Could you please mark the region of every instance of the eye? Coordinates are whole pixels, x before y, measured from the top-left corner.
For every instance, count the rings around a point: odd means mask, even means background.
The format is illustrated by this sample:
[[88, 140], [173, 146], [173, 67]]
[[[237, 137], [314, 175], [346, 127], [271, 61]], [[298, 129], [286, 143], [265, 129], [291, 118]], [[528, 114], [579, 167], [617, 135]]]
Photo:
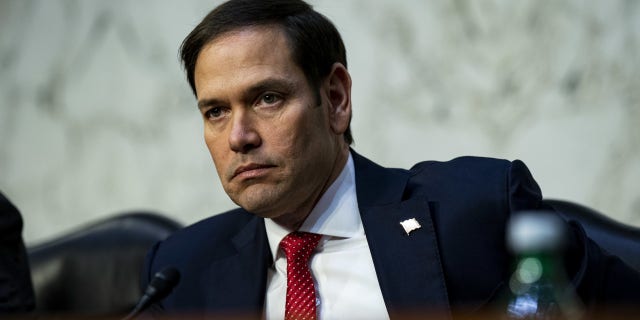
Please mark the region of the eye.
[[204, 113], [205, 118], [206, 118], [210, 120], [214, 120], [221, 117], [223, 113], [223, 109], [220, 107], [212, 107]]
[[278, 102], [281, 98], [279, 95], [272, 93], [267, 93], [262, 96], [261, 101], [262, 102], [266, 104], [273, 104]]

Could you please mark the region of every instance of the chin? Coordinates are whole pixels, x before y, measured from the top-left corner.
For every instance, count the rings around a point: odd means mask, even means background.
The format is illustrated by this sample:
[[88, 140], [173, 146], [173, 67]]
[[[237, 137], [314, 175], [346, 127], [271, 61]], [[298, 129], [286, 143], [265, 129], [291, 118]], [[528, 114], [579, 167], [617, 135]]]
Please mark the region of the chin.
[[275, 204], [277, 201], [270, 197], [259, 196], [256, 192], [249, 192], [245, 191], [245, 193], [248, 193], [248, 196], [241, 196], [239, 200], [234, 202], [244, 209], [258, 216], [265, 218], [273, 218], [277, 217], [282, 210], [278, 210]]
[[262, 182], [250, 185], [236, 193], [232, 200], [238, 205], [244, 209], [258, 216], [266, 218], [276, 218], [289, 211], [294, 203], [300, 195], [294, 196], [296, 190], [293, 190], [287, 185], [281, 183], [267, 182]]

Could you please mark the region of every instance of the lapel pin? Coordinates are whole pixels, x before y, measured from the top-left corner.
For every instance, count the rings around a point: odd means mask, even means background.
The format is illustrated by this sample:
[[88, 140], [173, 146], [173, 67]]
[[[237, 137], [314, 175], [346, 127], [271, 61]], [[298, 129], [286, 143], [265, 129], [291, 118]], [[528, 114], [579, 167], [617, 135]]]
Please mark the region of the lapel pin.
[[421, 228], [421, 226], [415, 218], [411, 218], [400, 222], [401, 225], [404, 229], [407, 235], [408, 235], [413, 231]]

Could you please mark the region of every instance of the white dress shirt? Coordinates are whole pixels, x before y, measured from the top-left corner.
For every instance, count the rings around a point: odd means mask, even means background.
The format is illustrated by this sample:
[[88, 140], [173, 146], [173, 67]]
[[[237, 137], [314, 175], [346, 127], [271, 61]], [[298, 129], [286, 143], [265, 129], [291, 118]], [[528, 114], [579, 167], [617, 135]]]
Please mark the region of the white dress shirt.
[[[298, 231], [312, 232], [323, 235], [311, 258], [310, 265], [315, 285], [317, 300], [318, 319], [389, 319], [376, 274], [360, 216], [357, 201], [355, 185], [355, 172], [352, 158], [350, 153], [347, 163], [338, 177], [324, 194]], [[288, 230], [269, 219], [264, 219], [269, 243], [275, 264], [268, 271], [265, 319], [284, 319], [287, 284], [286, 259], [278, 244], [286, 235], [295, 230]]]

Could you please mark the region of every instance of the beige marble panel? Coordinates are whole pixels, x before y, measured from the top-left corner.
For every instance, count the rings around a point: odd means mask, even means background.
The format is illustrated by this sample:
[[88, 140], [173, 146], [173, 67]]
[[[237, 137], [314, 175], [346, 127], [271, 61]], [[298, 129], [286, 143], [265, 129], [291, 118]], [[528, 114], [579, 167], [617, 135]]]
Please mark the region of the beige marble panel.
[[[354, 80], [354, 131], [357, 151], [387, 166], [407, 167], [424, 159], [444, 160], [467, 154], [525, 160], [548, 197], [563, 198], [587, 204], [623, 221], [640, 226], [640, 28], [640, 1], [500, 1], [389, 1], [382, 0], [316, 1], [312, 3], [335, 22], [347, 43], [350, 70]], [[201, 138], [202, 124], [177, 58], [177, 48], [184, 37], [218, 1], [135, 1], [7, 0], [0, 2], [0, 187], [24, 212], [26, 241], [33, 244], [92, 220], [118, 212], [137, 209], [158, 210], [187, 224], [234, 206], [223, 193]]]

